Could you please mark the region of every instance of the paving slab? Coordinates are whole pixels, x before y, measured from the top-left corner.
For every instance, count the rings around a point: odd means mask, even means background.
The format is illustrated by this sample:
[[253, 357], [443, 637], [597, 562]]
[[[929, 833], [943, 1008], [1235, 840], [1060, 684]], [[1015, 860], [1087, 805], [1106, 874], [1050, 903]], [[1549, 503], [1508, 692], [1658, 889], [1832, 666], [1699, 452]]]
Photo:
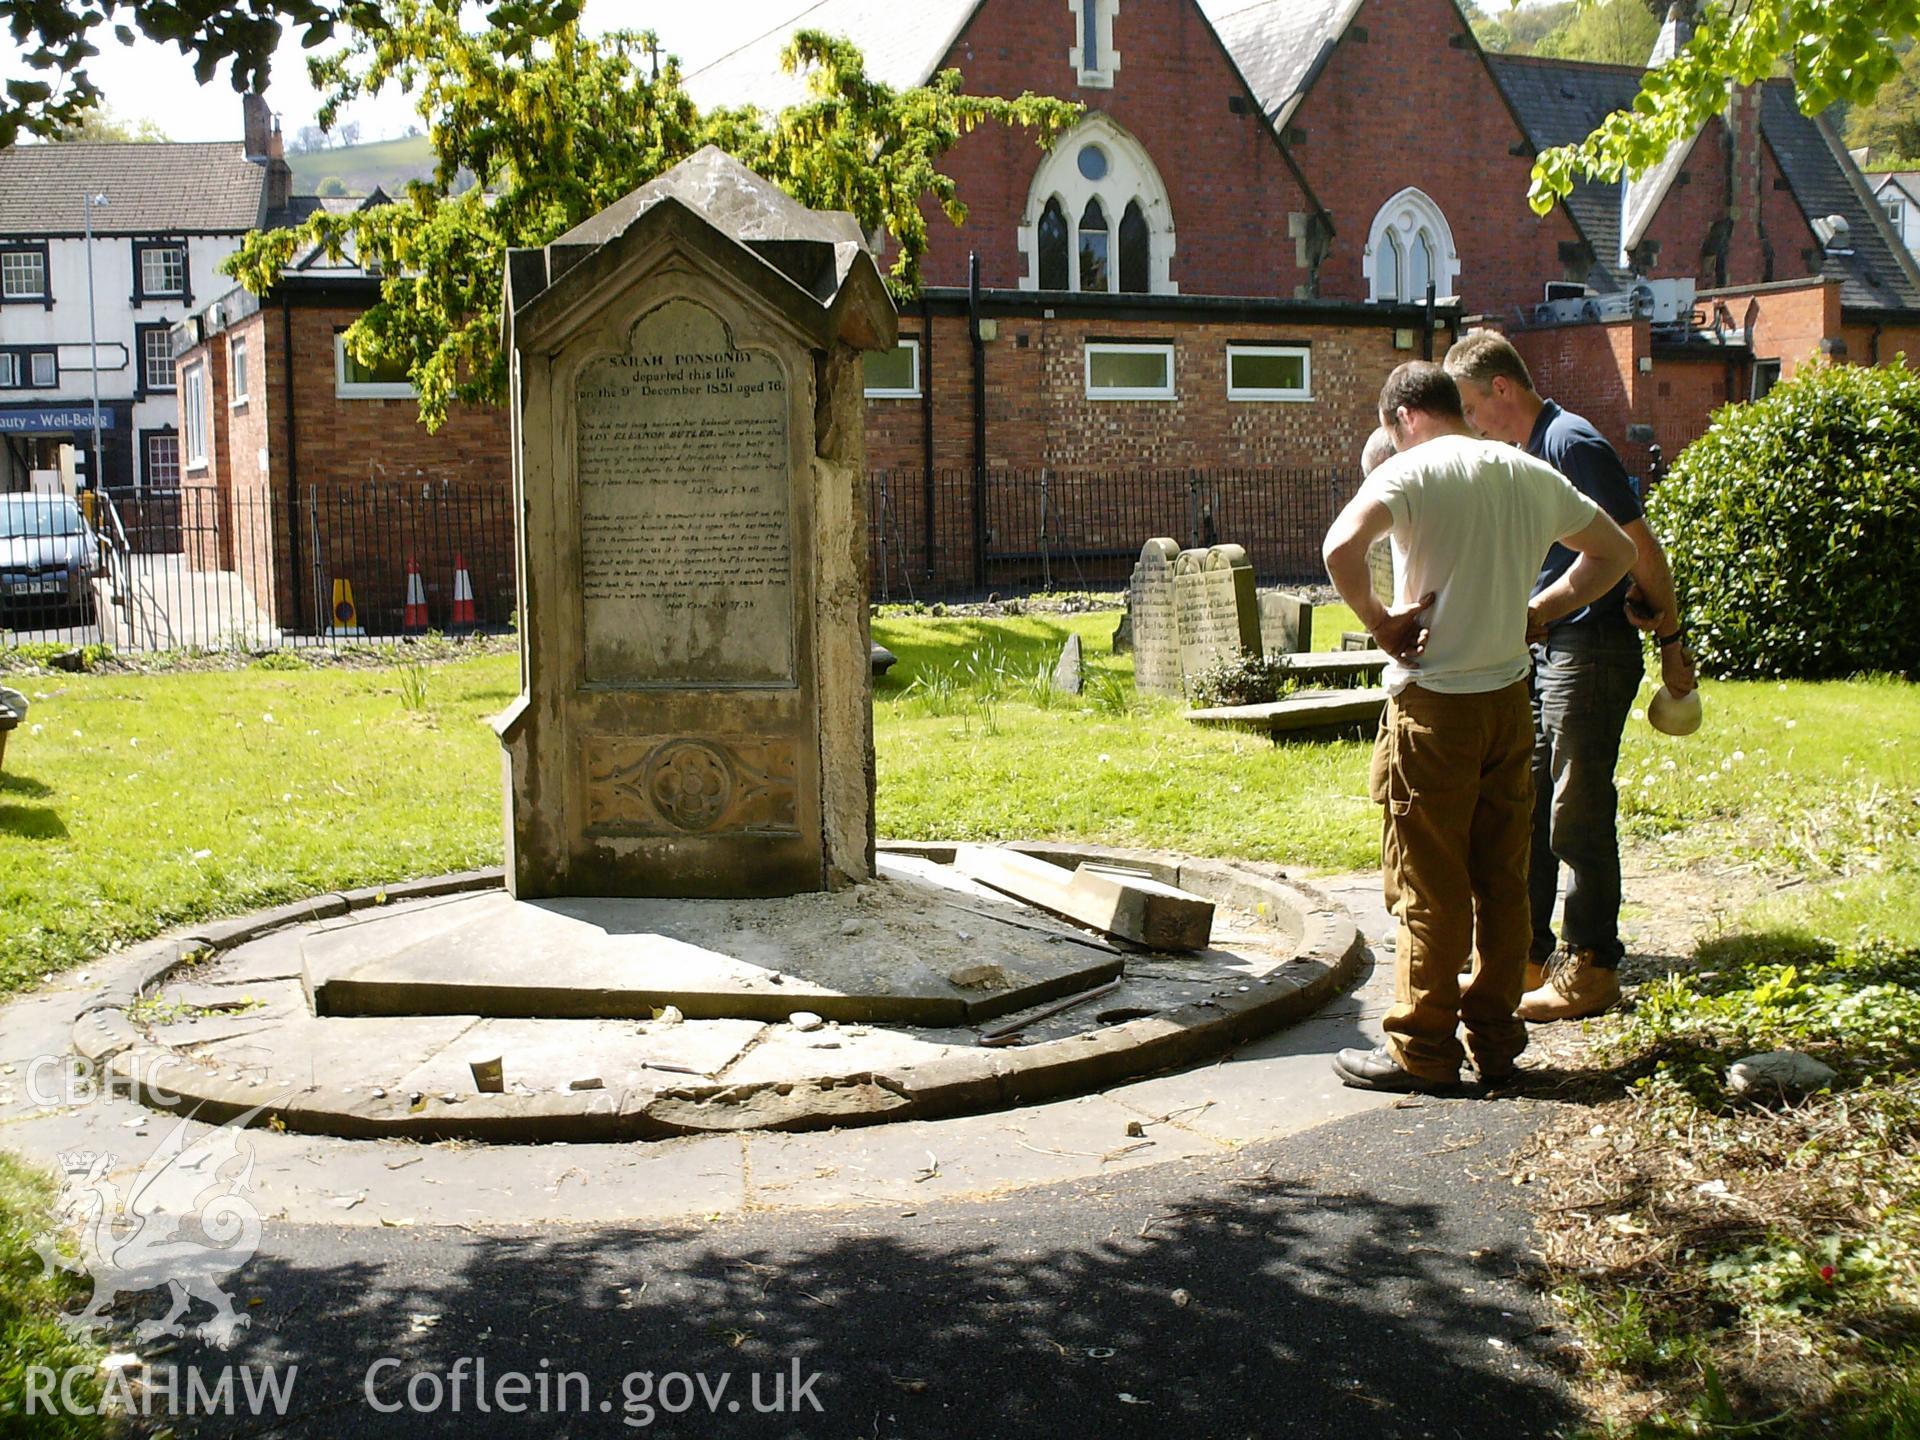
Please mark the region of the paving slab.
[[[393, 1087], [411, 1069], [443, 1050], [481, 1022], [478, 1016], [391, 1017], [326, 1020], [302, 1014], [287, 1017], [268, 1031], [212, 1041], [201, 1047], [198, 1056], [212, 1066], [266, 1084], [309, 1086], [325, 1082], [366, 1087], [378, 1085]], [[339, 1074], [343, 1057], [353, 1070], [349, 1077]]]
[[758, 1021], [702, 1021], [663, 1026], [657, 1022], [500, 1020], [487, 1018], [461, 1033], [457, 1041], [400, 1075], [393, 1089], [431, 1094], [476, 1094], [469, 1061], [477, 1057], [500, 1057], [507, 1091], [519, 1093], [564, 1092], [578, 1078], [595, 1077], [611, 1090], [669, 1086], [689, 1077], [714, 1079], [769, 1027]]
[[611, 1223], [735, 1214], [746, 1206], [742, 1149], [736, 1136], [700, 1136], [635, 1145], [582, 1145], [510, 1147], [351, 1142], [248, 1131], [248, 1139], [257, 1143], [252, 1200], [269, 1221], [391, 1227], [457, 1225], [478, 1228], [504, 1224]]
[[1355, 994], [1366, 998], [1336, 1005], [1280, 1033], [1245, 1045], [1216, 1063], [1178, 1074], [1119, 1085], [1103, 1093], [1111, 1100], [1143, 1116], [1172, 1116], [1172, 1123], [1218, 1142], [1239, 1145], [1297, 1132], [1332, 1119], [1394, 1102], [1397, 1097], [1343, 1087], [1331, 1071], [1331, 1055], [1348, 1046], [1370, 1048], [1382, 1042], [1379, 1020], [1391, 998], [1391, 963], [1386, 966], [1383, 994], [1380, 969]]
[[933, 1042], [897, 1031], [856, 1027], [862, 1034], [851, 1034], [842, 1026], [801, 1032], [788, 1025], [768, 1026], [759, 1042], [725, 1069], [720, 1078], [730, 1083], [751, 1084], [795, 1078], [853, 1075], [904, 1065], [918, 1065], [967, 1051], [973, 1047]]

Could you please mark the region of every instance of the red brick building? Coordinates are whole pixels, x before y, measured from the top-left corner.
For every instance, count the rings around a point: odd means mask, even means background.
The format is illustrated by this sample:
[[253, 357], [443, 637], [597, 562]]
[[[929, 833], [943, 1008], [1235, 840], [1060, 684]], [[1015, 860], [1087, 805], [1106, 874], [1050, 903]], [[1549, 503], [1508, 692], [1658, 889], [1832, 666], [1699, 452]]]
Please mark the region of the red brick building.
[[[1785, 81], [1732, 90], [1726, 110], [1664, 164], [1631, 184], [1589, 182], [1544, 218], [1525, 203], [1537, 151], [1580, 139], [1637, 93], [1642, 69], [1484, 54], [1453, 0], [949, 0], [904, 10], [857, 0], [824, 0], [799, 23], [852, 36], [876, 78], [905, 87], [951, 66], [975, 93], [1052, 93], [1086, 105], [1085, 122], [1043, 155], [1026, 136], [985, 129], [963, 137], [946, 162], [970, 211], [961, 227], [930, 210], [927, 301], [902, 317], [902, 356], [879, 365], [869, 412], [870, 458], [893, 475], [909, 551], [916, 508], [939, 499], [932, 478], [918, 497], [906, 477], [978, 465], [1050, 472], [1153, 472], [1172, 466], [1350, 470], [1383, 371], [1429, 343], [1418, 303], [1435, 294], [1441, 344], [1464, 322], [1506, 328], [1541, 367], [1543, 386], [1591, 410], [1637, 466], [1697, 436], [1715, 406], [1750, 395], [1816, 353], [1871, 362], [1892, 356], [1920, 320], [1920, 278], [1828, 122], [1800, 115]], [[804, 79], [779, 72], [779, 32], [688, 78], [696, 100], [778, 107], [804, 98]], [[1081, 536], [1092, 547], [1141, 529], [1122, 520]], [[1650, 62], [1674, 53], [1688, 32], [1671, 20]], [[1235, 384], [1237, 370], [1298, 380], [1297, 387]]]
[[[1828, 123], [1800, 115], [1784, 81], [1747, 87], [1667, 162], [1630, 184], [1589, 182], [1544, 218], [1525, 203], [1537, 150], [1582, 138], [1638, 90], [1639, 68], [1485, 55], [1453, 0], [930, 0], [914, 6], [823, 0], [794, 24], [850, 36], [876, 79], [904, 88], [956, 67], [973, 93], [1050, 93], [1085, 105], [1084, 121], [1048, 149], [994, 126], [964, 135], [945, 160], [969, 213], [958, 227], [930, 206], [924, 294], [903, 311], [900, 349], [869, 364], [868, 430], [876, 593], [1114, 578], [1148, 534], [1248, 542], [1263, 579], [1318, 573], [1317, 534], [1351, 484], [1381, 378], [1398, 360], [1442, 349], [1469, 322], [1506, 328], [1539, 368], [1542, 389], [1589, 413], [1638, 468], [1698, 435], [1715, 405], [1747, 397], [1815, 354], [1876, 363], [1920, 338], [1920, 276]], [[460, 415], [429, 441], [406, 399], [356, 400], [342, 392], [332, 337], [355, 313], [346, 280], [290, 276], [260, 314], [202, 327], [185, 363], [220, 369], [219, 337], [237, 323], [258, 326], [268, 392], [291, 343], [295, 442], [276, 442], [271, 398], [262, 448], [236, 412], [208, 458], [211, 484], [294, 496], [300, 486], [398, 477], [505, 485], [505, 426], [496, 415]], [[773, 32], [687, 78], [696, 101], [777, 108], [805, 98], [805, 80], [780, 70], [789, 32]], [[274, 591], [297, 612], [328, 584], [291, 535]], [[227, 449], [266, 455], [264, 478], [220, 462]], [[273, 340], [274, 317], [289, 315], [296, 335]], [[1685, 40], [1674, 21], [1652, 59]]]
[[457, 405], [436, 434], [419, 422], [414, 392], [404, 375], [371, 372], [345, 352], [340, 336], [377, 298], [377, 280], [354, 269], [290, 269], [265, 297], [235, 289], [178, 328], [174, 337], [182, 436], [182, 531], [190, 565], [238, 572], [270, 625], [304, 633], [331, 628], [334, 581], [351, 584], [359, 627], [392, 634], [402, 629], [409, 563], [419, 565], [431, 625], [451, 628], [455, 564], [463, 559], [479, 606], [475, 619], [504, 624], [513, 606], [508, 419], [503, 409]]

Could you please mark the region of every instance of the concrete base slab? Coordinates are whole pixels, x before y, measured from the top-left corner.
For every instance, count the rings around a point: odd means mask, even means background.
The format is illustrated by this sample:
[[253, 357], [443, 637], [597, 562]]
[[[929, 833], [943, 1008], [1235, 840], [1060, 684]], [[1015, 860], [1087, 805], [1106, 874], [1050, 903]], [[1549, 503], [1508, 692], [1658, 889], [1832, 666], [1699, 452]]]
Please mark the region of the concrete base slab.
[[[183, 1094], [200, 1119], [362, 1139], [599, 1143], [700, 1133], [793, 1132], [916, 1121], [1038, 1102], [1189, 1064], [1305, 1017], [1351, 980], [1363, 957], [1355, 927], [1324, 901], [1267, 867], [1140, 853], [1029, 847], [1028, 854], [1069, 868], [1086, 860], [1121, 861], [1196, 890], [1219, 908], [1221, 944], [1192, 956], [1125, 951], [982, 891], [944, 867], [952, 848], [930, 845], [888, 855], [883, 879], [837, 896], [802, 896], [787, 928], [768, 934], [762, 902], [657, 900], [639, 917], [608, 899], [516, 904], [484, 873], [322, 898], [141, 946], [73, 1010], [70, 1042], [148, 1106], [171, 1111]], [[542, 944], [518, 959], [546, 985], [606, 994], [583, 957], [698, 957], [708, 976], [746, 971], [745, 992], [777, 1001], [776, 1017], [701, 1017], [682, 984], [658, 997], [678, 1011], [633, 1018], [550, 1018], [510, 1014], [309, 1015], [281, 967], [290, 955], [322, 958], [357, 976], [394, 946], [499, 966], [530, 934]], [[825, 1018], [817, 996], [852, 997], [867, 983], [864, 996], [925, 1002], [933, 985], [972, 995], [953, 1024], [916, 1026]], [[875, 959], [869, 940], [890, 946], [914, 917], [934, 949], [914, 951], [915, 966]], [[800, 957], [776, 971], [754, 947], [779, 941]], [[506, 1084], [482, 1091], [473, 1062], [499, 1060]], [[883, 993], [877, 977], [905, 973], [907, 982]]]
[[[809, 894], [768, 901], [575, 898], [522, 902], [499, 890], [366, 911], [309, 926], [299, 945], [314, 1011], [327, 1016], [462, 1014], [526, 1018], [644, 1018], [671, 1004], [687, 1017], [779, 1021], [800, 1010], [837, 1020], [949, 1025], [992, 1018], [1103, 982], [1120, 971], [1118, 954], [1068, 938], [1066, 928], [1007, 923], [1025, 907], [997, 907], [975, 888], [930, 883], [922, 863], [883, 857], [876, 881], [841, 894]], [[959, 895], [973, 910], [947, 903]]]

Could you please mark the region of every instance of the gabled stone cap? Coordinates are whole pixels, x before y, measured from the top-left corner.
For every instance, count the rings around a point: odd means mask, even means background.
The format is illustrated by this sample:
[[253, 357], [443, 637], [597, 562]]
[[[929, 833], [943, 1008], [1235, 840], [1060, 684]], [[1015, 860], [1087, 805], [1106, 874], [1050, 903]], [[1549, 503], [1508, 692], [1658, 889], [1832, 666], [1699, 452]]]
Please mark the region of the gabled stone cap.
[[811, 300], [819, 309], [810, 328], [841, 336], [860, 348], [888, 348], [894, 343], [894, 308], [854, 217], [845, 211], [812, 211], [717, 147], [708, 146], [540, 249], [511, 249], [506, 257], [507, 291], [502, 333], [509, 344], [518, 322], [531, 320], [531, 309], [545, 310], [576, 270], [591, 271], [638, 232], [671, 226], [697, 248], [720, 247], [739, 259], [723, 262], [751, 284], [764, 284], [741, 272], [739, 261], [786, 293], [781, 308]]
[[854, 255], [866, 247], [856, 218], [844, 211], [812, 211], [716, 146], [709, 145], [551, 242], [555, 249], [602, 246], [627, 231], [645, 212], [666, 198], [679, 200], [725, 234], [759, 254], [823, 303], [830, 303], [845, 280]]

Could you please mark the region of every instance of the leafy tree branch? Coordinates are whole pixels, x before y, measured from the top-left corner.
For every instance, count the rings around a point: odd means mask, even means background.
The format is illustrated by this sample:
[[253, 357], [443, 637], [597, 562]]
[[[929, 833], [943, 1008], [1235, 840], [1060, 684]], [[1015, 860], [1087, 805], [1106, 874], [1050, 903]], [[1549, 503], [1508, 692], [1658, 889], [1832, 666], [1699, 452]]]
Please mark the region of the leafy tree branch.
[[253, 234], [225, 267], [249, 289], [264, 294], [298, 253], [317, 245], [334, 258], [350, 254], [382, 276], [380, 299], [346, 333], [346, 345], [363, 363], [405, 363], [419, 394], [421, 418], [437, 429], [453, 402], [496, 402], [505, 394], [505, 364], [497, 343], [505, 251], [549, 242], [709, 142], [725, 149], [811, 207], [849, 210], [869, 234], [886, 236], [892, 256], [890, 281], [901, 291], [915, 290], [928, 240], [929, 206], [959, 224], [966, 212], [939, 161], [962, 135], [986, 122], [1022, 128], [1046, 145], [1079, 118], [1079, 106], [1026, 93], [1014, 100], [965, 94], [958, 71], [944, 71], [925, 85], [899, 92], [868, 77], [857, 48], [816, 31], [797, 34], [783, 58], [789, 70], [807, 76], [808, 98], [773, 117], [748, 107], [701, 114], [682, 88], [679, 62], [667, 55], [653, 74], [654, 35], [642, 31], [585, 36], [557, 0], [524, 0], [507, 26], [497, 13], [483, 30], [463, 29], [458, 0], [389, 0], [381, 27], [352, 35], [344, 49], [309, 64], [325, 98], [323, 126], [348, 102], [395, 84], [416, 95], [437, 162], [432, 181], [413, 182], [396, 202], [349, 214], [317, 213], [296, 229]]

